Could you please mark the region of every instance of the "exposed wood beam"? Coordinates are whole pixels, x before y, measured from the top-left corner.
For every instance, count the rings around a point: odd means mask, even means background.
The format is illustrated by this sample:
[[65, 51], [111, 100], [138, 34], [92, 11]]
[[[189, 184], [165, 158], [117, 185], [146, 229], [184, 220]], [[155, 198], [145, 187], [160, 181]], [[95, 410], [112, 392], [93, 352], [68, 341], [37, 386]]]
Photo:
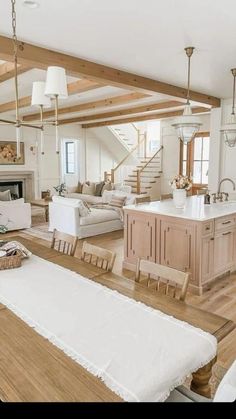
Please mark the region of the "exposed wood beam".
[[[143, 121], [156, 119], [157, 120], [162, 119], [169, 118], [182, 115], [183, 114], [183, 110], [177, 110], [175, 111], [167, 112], [151, 114], [127, 118], [117, 119], [106, 121], [92, 123], [86, 124], [82, 124], [82, 128], [91, 128], [121, 124], [125, 124], [127, 123]], [[192, 112], [195, 114], [209, 112], [211, 110], [204, 107], [195, 107], [197, 108], [192, 108]]]
[[[92, 62], [76, 57], [47, 49], [23, 42], [19, 42], [18, 59], [20, 64], [32, 67], [45, 69], [50, 65], [56, 65], [63, 66], [69, 75], [77, 77], [88, 78], [99, 82], [149, 94], [158, 93], [169, 95], [180, 98], [186, 98], [187, 92], [185, 88], [173, 85], [113, 68]], [[220, 99], [203, 93], [192, 91], [190, 93], [190, 99], [195, 101], [216, 107], [220, 107]], [[8, 61], [12, 60], [12, 39], [0, 35], [0, 59]]]
[[[0, 83], [1, 83], [14, 77], [15, 72], [14, 68], [14, 64], [10, 62], [5, 62], [7, 63], [0, 64]], [[30, 70], [31, 68], [24, 66], [20, 65], [18, 68], [18, 75]]]
[[184, 106], [184, 102], [172, 101], [168, 101], [166, 102], [162, 102], [154, 104], [149, 104], [141, 106], [132, 107], [132, 108], [125, 109], [114, 111], [109, 112], [90, 115], [84, 116], [78, 116], [73, 118], [65, 119], [60, 120], [60, 125], [67, 124], [82, 122], [91, 121], [102, 119], [112, 118], [135, 114], [143, 113], [152, 111], [156, 110], [160, 110], [168, 108], [180, 106]]
[[[67, 84], [68, 90], [68, 94], [71, 95], [81, 93], [95, 89], [102, 87], [104, 86], [96, 82], [84, 79]], [[10, 101], [12, 102], [5, 103], [0, 105], [0, 113], [7, 112], [15, 109], [15, 101]], [[19, 100], [19, 107], [22, 108], [27, 107], [31, 105], [31, 96], [27, 96], [20, 99]]]
[[[75, 105], [63, 108], [59, 108], [58, 114], [62, 114], [73, 113], [92, 109], [96, 109], [102, 107], [106, 107], [115, 106], [128, 103], [132, 101], [138, 100], [147, 97], [147, 95], [140, 93], [129, 93], [129, 94], [118, 96], [111, 97], [106, 99]], [[31, 121], [39, 119], [39, 114], [37, 113], [35, 114], [30, 114], [23, 117], [23, 121]], [[48, 111], [44, 113], [44, 119], [52, 117], [55, 115], [55, 111]]]
[[100, 84], [94, 81], [89, 80], [85, 79], [81, 79], [74, 82], [70, 83], [67, 85], [68, 89], [68, 94], [71, 95], [85, 92], [99, 88], [106, 86], [104, 84]]

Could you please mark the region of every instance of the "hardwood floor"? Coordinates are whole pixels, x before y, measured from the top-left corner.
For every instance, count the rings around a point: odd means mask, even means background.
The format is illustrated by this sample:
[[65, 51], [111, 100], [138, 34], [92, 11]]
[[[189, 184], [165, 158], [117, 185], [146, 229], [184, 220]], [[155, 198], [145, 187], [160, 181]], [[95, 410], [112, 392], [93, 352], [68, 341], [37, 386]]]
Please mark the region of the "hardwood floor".
[[[186, 302], [213, 313], [216, 313], [236, 322], [236, 273], [220, 278], [213, 284], [209, 288], [202, 296], [197, 296], [187, 292]], [[127, 270], [122, 270], [123, 250], [123, 231], [117, 231], [86, 239], [90, 243], [103, 247], [116, 252], [116, 258], [113, 271], [118, 274], [130, 278], [134, 278], [135, 273]], [[236, 358], [236, 330], [235, 330], [219, 344], [219, 348], [217, 364], [224, 368], [228, 368]], [[50, 248], [50, 242], [29, 235], [25, 232], [19, 232], [16, 234], [46, 246]], [[83, 241], [79, 239], [76, 251], [75, 256], [80, 258]], [[7, 235], [16, 235], [15, 231], [13, 233]]]

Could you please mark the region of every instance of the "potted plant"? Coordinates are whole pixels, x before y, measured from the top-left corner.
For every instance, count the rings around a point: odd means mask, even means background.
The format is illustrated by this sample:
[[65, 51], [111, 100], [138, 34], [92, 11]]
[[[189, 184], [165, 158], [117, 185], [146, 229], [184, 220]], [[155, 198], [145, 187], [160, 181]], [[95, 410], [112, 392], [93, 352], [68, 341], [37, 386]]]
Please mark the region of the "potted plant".
[[176, 208], [184, 208], [186, 201], [186, 191], [190, 190], [192, 186], [192, 182], [190, 178], [187, 176], [180, 175], [176, 175], [170, 182], [170, 184], [173, 190], [173, 198]]
[[66, 187], [65, 183], [62, 183], [57, 186], [53, 188], [57, 191], [55, 192], [58, 192], [59, 196], [62, 196], [62, 193], [66, 191]]

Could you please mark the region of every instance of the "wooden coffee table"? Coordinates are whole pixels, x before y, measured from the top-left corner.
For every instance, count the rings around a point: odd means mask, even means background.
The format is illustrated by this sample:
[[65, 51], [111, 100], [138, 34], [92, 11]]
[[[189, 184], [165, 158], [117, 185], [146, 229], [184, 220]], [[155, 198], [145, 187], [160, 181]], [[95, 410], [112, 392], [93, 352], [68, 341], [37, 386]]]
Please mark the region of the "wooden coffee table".
[[37, 199], [39, 200], [35, 200], [31, 202], [31, 206], [35, 206], [39, 207], [44, 208], [45, 214], [45, 219], [47, 223], [49, 220], [49, 201], [45, 201], [44, 199]]

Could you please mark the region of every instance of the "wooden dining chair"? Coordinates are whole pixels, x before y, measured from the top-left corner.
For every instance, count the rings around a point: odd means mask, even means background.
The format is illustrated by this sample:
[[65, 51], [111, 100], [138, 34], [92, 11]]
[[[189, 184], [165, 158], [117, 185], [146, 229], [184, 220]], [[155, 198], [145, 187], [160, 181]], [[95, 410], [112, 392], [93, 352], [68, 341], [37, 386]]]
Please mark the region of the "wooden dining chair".
[[143, 273], [147, 276], [147, 281], [145, 282], [147, 286], [160, 292], [163, 291], [166, 295], [170, 295], [176, 299], [177, 289], [179, 286], [181, 289], [180, 293], [179, 300], [184, 301], [186, 296], [188, 286], [190, 278], [190, 272], [185, 272], [179, 271], [175, 269], [142, 259], [138, 259], [136, 268], [136, 272], [135, 281], [140, 283], [140, 274]]
[[116, 254], [115, 253], [111, 251], [91, 244], [85, 241], [84, 242], [82, 248], [82, 253], [81, 260], [97, 266], [107, 271], [112, 271], [114, 264], [116, 256]]
[[141, 197], [136, 197], [135, 200], [135, 204], [138, 204], [147, 202], [151, 202], [151, 197], [149, 196], [139, 196]]
[[55, 229], [54, 228], [53, 235], [53, 236], [51, 244], [51, 248], [52, 248], [62, 253], [72, 256], [74, 256], [77, 244], [78, 238], [74, 236], [64, 233], [60, 232]]

